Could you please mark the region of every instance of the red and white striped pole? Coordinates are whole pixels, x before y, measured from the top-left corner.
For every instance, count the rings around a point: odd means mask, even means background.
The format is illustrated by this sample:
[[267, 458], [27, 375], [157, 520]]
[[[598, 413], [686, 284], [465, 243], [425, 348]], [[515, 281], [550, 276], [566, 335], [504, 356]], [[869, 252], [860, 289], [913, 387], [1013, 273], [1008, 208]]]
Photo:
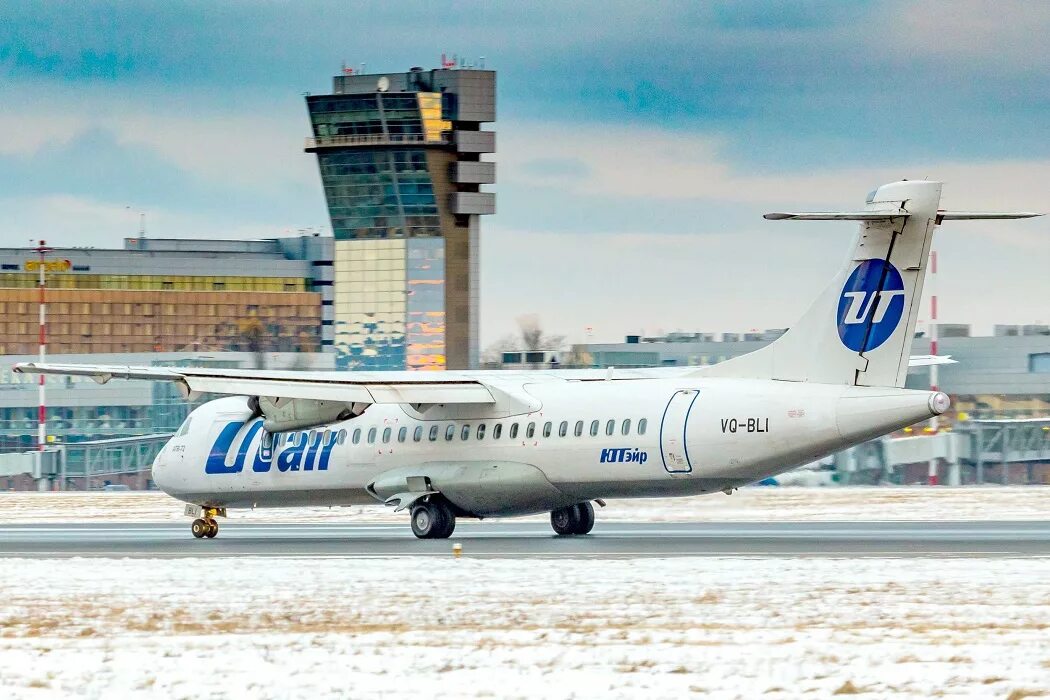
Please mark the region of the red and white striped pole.
[[[45, 266], [45, 255], [50, 249], [46, 247], [46, 241], [40, 240], [37, 249], [39, 257], [39, 281], [38, 285], [39, 291], [39, 362], [44, 364], [46, 356], [46, 289]], [[38, 449], [42, 468], [43, 452], [46, 446], [46, 408], [45, 375], [40, 373], [38, 387]]]
[[[930, 273], [929, 278], [931, 291], [930, 302], [930, 354], [936, 358], [938, 350], [937, 297], [936, 292], [937, 256], [936, 251], [930, 251]], [[937, 458], [930, 458], [928, 466], [928, 485], [935, 486], [939, 484], [938, 472], [938, 462]], [[930, 368], [930, 391], [938, 391], [938, 366], [935, 359]], [[930, 431], [932, 435], [936, 435], [938, 431], [938, 416], [933, 416], [930, 420]]]

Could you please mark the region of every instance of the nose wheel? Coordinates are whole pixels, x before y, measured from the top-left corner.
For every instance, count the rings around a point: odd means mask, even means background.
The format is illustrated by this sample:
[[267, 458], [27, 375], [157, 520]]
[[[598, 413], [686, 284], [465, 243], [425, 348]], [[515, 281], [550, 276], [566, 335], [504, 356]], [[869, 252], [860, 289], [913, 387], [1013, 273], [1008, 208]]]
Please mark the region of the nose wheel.
[[193, 521], [191, 525], [191, 531], [194, 537], [198, 539], [205, 538], [214, 538], [218, 533], [219, 527], [217, 521], [212, 518], [198, 518]]
[[552, 511], [550, 519], [552, 527], [559, 536], [577, 535], [587, 535], [593, 527], [595, 519], [593, 507], [588, 501]]

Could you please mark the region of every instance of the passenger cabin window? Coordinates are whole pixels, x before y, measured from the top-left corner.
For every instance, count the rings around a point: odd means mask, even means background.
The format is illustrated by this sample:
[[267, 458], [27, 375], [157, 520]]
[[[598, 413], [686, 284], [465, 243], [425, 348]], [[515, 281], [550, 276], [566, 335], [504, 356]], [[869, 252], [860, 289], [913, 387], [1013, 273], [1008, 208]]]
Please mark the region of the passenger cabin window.
[[581, 419], [581, 421], [577, 421], [574, 427], [574, 437], [581, 437], [583, 433], [584, 423]]
[[562, 421], [559, 425], [558, 433], [559, 437], [566, 437], [568, 430], [568, 421]]
[[434, 442], [437, 440], [439, 432], [439, 425], [433, 425], [430, 429], [428, 437], [429, 441]]
[[496, 440], [500, 439], [502, 431], [502, 424], [498, 423], [494, 425], [492, 433], [492, 439]]
[[513, 423], [510, 427], [509, 434], [509, 439], [515, 439], [518, 434], [518, 429], [519, 427], [517, 423]]
[[629, 435], [630, 431], [631, 423], [631, 419], [625, 419], [622, 424], [621, 429], [621, 434], [625, 436]]
[[477, 439], [480, 440], [484, 439], [485, 434], [486, 430], [486, 424], [479, 424], [477, 430]]
[[360, 443], [361, 435], [361, 430], [362, 429], [358, 428], [353, 431], [352, 436], [352, 443], [356, 445]]
[[455, 434], [455, 424], [449, 424], [446, 429], [445, 437], [446, 441], [453, 441]]
[[261, 445], [263, 449], [268, 450], [272, 449], [274, 440], [272, 439], [274, 438], [273, 434], [269, 432], [264, 430], [261, 441]]
[[606, 424], [606, 429], [605, 431], [607, 436], [613, 436], [615, 429], [615, 419], [609, 419]]
[[390, 427], [384, 429], [382, 436], [382, 443], [389, 443], [391, 438], [392, 430]]
[[406, 441], [407, 435], [407, 427], [402, 426], [398, 432], [398, 442], [403, 443]]
[[645, 435], [647, 426], [647, 418], [643, 418], [638, 421], [637, 428], [638, 435]]
[[535, 422], [531, 422], [527, 424], [526, 433], [526, 437], [530, 439], [534, 437], [535, 433]]
[[591, 436], [597, 436], [599, 429], [599, 420], [592, 420], [590, 427], [590, 432], [589, 430]]
[[347, 431], [344, 429], [340, 429], [337, 435], [336, 439], [338, 444], [341, 445], [345, 443], [347, 436]]
[[469, 439], [471, 430], [471, 426], [468, 424], [463, 424], [461, 431], [461, 440], [465, 441]]
[[422, 440], [423, 432], [423, 426], [417, 425], [413, 432], [413, 442], [419, 442]]
[[544, 438], [550, 437], [552, 430], [552, 423], [549, 421], [544, 423], [542, 434]]
[[373, 427], [368, 430], [367, 436], [367, 440], [368, 444], [374, 444], [376, 440], [377, 429]]

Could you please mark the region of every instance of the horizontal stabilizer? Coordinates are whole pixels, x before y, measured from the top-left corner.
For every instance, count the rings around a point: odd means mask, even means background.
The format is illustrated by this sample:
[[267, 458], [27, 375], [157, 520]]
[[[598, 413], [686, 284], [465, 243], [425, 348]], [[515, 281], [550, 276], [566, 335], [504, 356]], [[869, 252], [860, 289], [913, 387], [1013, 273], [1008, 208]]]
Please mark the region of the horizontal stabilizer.
[[1030, 212], [959, 212], [939, 210], [937, 214], [938, 223], [942, 221], [951, 220], [998, 220], [1032, 218], [1042, 216], [1042, 213]]
[[768, 213], [763, 216], [764, 219], [771, 220], [851, 221], [887, 221], [909, 217], [908, 212], [901, 210], [893, 210], [891, 211], [829, 212], [801, 212], [797, 213], [779, 212]]
[[935, 365], [956, 364], [958, 361], [952, 360], [950, 355], [939, 356], [937, 355], [913, 355], [909, 357], [909, 367], [922, 367]]

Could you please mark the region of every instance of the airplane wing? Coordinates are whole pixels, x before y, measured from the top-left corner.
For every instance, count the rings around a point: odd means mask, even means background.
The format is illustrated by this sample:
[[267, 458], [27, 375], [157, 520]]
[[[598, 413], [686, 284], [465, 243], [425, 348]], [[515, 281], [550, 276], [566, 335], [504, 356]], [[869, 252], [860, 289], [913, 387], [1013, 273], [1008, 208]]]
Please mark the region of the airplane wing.
[[47, 363], [20, 363], [13, 368], [18, 373], [88, 376], [102, 385], [114, 378], [174, 382], [186, 397], [203, 393], [243, 396], [269, 396], [287, 399], [311, 399], [349, 403], [462, 404], [492, 404], [495, 399], [489, 387], [481, 381], [462, 374], [410, 372], [329, 372], [166, 367], [123, 366]]

